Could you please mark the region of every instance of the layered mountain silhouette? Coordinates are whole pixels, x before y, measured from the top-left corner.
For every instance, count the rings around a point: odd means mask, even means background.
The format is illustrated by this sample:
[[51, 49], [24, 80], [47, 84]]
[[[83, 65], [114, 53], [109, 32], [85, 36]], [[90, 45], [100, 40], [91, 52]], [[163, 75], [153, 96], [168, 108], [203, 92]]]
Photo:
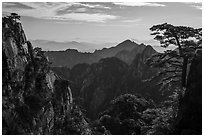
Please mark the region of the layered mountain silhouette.
[[146, 46], [143, 44], [138, 44], [130, 40], [126, 40], [119, 44], [114, 47], [108, 48], [104, 48], [101, 50], [96, 50], [92, 53], [82, 53], [75, 49], [68, 49], [64, 51], [50, 51], [46, 52], [46, 54], [48, 57], [50, 62], [52, 62], [52, 66], [55, 67], [66, 67], [71, 68], [75, 65], [81, 63], [86, 63], [91, 64], [99, 61], [100, 59], [110, 57], [116, 57], [120, 59], [128, 64], [130, 64], [133, 60], [136, 55], [136, 54], [140, 53], [144, 50]]
[[[110, 102], [110, 101], [123, 94], [127, 94], [128, 93], [137, 95], [141, 95], [157, 103], [158, 103], [166, 99], [170, 93], [163, 90], [163, 92], [160, 91], [160, 85], [157, 85], [159, 78], [152, 81], [147, 80], [154, 76], [159, 70], [154, 68], [150, 68], [146, 63], [146, 60], [154, 54], [157, 53], [151, 46], [147, 46], [143, 44], [137, 44], [129, 40], [127, 40], [114, 47], [97, 51], [88, 55], [98, 57], [96, 61], [95, 57], [94, 63], [88, 62], [79, 63], [70, 69], [63, 67], [54, 67], [53, 71], [62, 77], [68, 79], [72, 81], [71, 87], [74, 98], [80, 98], [81, 103], [83, 107], [86, 111], [87, 116], [92, 119], [96, 119], [98, 117], [99, 113], [106, 109]], [[84, 55], [79, 53], [80, 52], [75, 51], [76, 54]], [[73, 53], [68, 55], [74, 55]]]
[[44, 50], [49, 51], [47, 50], [52, 51], [56, 51], [70, 49], [76, 49], [76, 48], [81, 52], [94, 52], [95, 47], [101, 48], [106, 47], [104, 46], [110, 47], [114, 45], [116, 45], [116, 43], [108, 42], [101, 43], [95, 42], [84, 42], [72, 41], [62, 42], [47, 40], [31, 40], [31, 41], [35, 46], [36, 47], [40, 47]]

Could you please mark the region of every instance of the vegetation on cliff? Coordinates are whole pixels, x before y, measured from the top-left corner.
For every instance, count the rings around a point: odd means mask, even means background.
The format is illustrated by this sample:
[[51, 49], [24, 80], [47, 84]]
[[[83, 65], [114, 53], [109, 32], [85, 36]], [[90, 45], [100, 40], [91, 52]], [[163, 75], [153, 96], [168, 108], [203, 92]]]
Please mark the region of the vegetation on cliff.
[[32, 44], [28, 41], [27, 41], [22, 27], [20, 21], [20, 16], [14, 13], [9, 16], [3, 17], [2, 22], [3, 31], [2, 46], [3, 53], [2, 64], [3, 71], [2, 80], [3, 78], [2, 87], [2, 133], [5, 134], [71, 134], [91, 134], [91, 131], [81, 111], [72, 101], [73, 100], [69, 81], [61, 78], [50, 70], [50, 64], [43, 51], [39, 48], [33, 49]]

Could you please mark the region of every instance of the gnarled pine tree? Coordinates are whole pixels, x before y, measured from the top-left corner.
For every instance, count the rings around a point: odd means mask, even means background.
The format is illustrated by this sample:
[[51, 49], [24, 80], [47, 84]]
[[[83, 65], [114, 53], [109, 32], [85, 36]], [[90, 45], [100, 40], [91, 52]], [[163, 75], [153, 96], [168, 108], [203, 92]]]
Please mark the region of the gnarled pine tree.
[[150, 34], [155, 36], [154, 39], [159, 41], [161, 45], [161, 47], [167, 48], [171, 45], [178, 47], [174, 50], [168, 50], [163, 53], [159, 53], [152, 56], [147, 62], [149, 64], [155, 67], [157, 67], [161, 68], [161, 70], [158, 74], [157, 76], [165, 75], [161, 82], [165, 86], [168, 84], [175, 82], [183, 87], [186, 87], [186, 82], [188, 66], [192, 59], [197, 50], [201, 49], [202, 39], [202, 28], [195, 29], [195, 28], [184, 26], [175, 26], [170, 24], [164, 23], [163, 24], [155, 25], [149, 29], [153, 32]]

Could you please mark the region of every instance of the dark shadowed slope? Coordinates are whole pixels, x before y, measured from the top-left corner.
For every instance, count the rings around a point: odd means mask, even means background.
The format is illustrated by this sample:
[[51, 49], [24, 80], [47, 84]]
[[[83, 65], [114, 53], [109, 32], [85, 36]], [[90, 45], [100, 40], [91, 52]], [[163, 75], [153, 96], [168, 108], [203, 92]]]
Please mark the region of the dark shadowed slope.
[[87, 111], [87, 116], [91, 118], [95, 119], [100, 112], [105, 109], [109, 102], [119, 95], [127, 93], [135, 94], [139, 94], [151, 99], [157, 102], [163, 101], [167, 97], [169, 92], [163, 92], [159, 91], [160, 85], [157, 85], [158, 79], [151, 81], [144, 81], [154, 76], [158, 70], [154, 68], [150, 68], [146, 63], [146, 59], [157, 52], [150, 46], [145, 46], [144, 50], [140, 53], [136, 54], [132, 63], [128, 66], [126, 63], [115, 57], [108, 58], [102, 59], [98, 62], [91, 65], [84, 63], [75, 65], [69, 72], [70, 76], [69, 78], [72, 82], [71, 86], [74, 97], [76, 98], [80, 97], [82, 102], [81, 102], [84, 107]]

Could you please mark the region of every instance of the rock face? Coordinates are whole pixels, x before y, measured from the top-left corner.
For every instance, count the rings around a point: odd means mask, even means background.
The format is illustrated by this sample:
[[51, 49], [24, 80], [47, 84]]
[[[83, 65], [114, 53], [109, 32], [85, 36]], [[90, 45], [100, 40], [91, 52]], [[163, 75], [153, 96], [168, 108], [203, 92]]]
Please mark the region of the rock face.
[[189, 74], [187, 80], [187, 86], [186, 91], [184, 97], [180, 100], [177, 121], [175, 126], [175, 130], [174, 134], [202, 134], [202, 52], [200, 51], [201, 52], [197, 52], [196, 56], [193, 59], [190, 68]]
[[39, 48], [33, 49], [31, 43], [27, 41], [23, 30], [20, 22], [19, 21], [20, 17], [16, 14], [12, 13], [11, 16], [3, 17], [2, 20], [2, 72], [2, 117], [2, 133], [5, 134], [55, 134], [56, 130], [56, 121], [60, 119], [62, 120], [71, 109], [72, 99], [72, 94], [69, 85], [69, 81], [61, 79], [55, 74], [50, 70], [49, 63], [47, 59]]

